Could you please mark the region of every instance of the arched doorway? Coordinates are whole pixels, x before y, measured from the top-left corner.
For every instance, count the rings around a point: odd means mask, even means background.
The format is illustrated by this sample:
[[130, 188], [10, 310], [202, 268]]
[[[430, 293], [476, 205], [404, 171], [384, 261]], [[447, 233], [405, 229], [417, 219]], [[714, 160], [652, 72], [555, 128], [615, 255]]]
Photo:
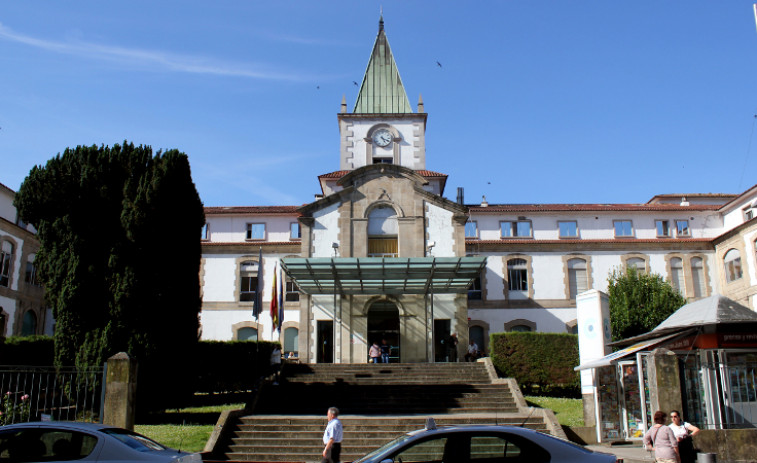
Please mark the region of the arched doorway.
[[372, 304], [368, 312], [367, 325], [368, 344], [375, 342], [379, 344], [385, 339], [392, 348], [390, 358], [390, 363], [397, 363], [401, 361], [400, 348], [400, 327], [399, 310], [394, 302], [386, 301], [378, 301]]

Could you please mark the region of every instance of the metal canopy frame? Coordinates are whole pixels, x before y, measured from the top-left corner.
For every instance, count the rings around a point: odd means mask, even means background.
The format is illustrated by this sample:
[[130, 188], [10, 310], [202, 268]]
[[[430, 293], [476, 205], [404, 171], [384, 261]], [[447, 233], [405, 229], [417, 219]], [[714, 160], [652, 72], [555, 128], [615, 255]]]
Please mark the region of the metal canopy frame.
[[407, 258], [368, 257], [364, 258], [282, 258], [281, 265], [285, 272], [296, 284], [299, 290], [307, 294], [339, 294], [344, 295], [367, 294], [459, 294], [466, 293], [473, 282], [481, 273], [486, 263], [486, 257], [437, 257]]

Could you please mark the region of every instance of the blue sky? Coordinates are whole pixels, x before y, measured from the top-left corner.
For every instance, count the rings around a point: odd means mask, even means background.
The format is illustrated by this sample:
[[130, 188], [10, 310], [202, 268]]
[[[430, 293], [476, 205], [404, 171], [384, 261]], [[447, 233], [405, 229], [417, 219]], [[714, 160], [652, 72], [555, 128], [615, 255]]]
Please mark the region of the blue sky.
[[387, 34], [411, 103], [422, 93], [427, 113], [427, 169], [449, 174], [446, 196], [454, 200], [457, 186], [465, 187], [466, 203], [478, 203], [484, 194], [490, 203], [642, 203], [659, 193], [738, 193], [757, 183], [757, 138], [753, 141], [757, 109], [757, 36], [751, 1], [475, 1], [237, 1], [41, 1], [3, 2], [0, 20], [0, 182], [17, 190], [29, 170], [70, 146], [121, 143], [124, 139], [158, 149], [176, 148], [188, 154], [198, 190], [206, 205], [296, 205], [310, 202], [319, 190], [317, 175], [339, 169], [337, 111], [343, 94], [351, 108], [377, 32], [379, 8], [383, 6]]

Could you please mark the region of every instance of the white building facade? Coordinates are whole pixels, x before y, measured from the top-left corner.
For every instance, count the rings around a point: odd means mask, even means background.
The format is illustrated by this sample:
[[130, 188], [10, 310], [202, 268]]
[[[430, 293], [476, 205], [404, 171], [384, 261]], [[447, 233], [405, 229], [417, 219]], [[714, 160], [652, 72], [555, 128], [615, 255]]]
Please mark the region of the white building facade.
[[[609, 274], [631, 267], [662, 275], [690, 301], [719, 292], [753, 309], [757, 303], [757, 224], [752, 211], [757, 205], [757, 185], [740, 194], [663, 194], [643, 204], [469, 204], [444, 198], [447, 175], [426, 170], [425, 132], [427, 117], [420, 99], [414, 109], [409, 103], [383, 29], [382, 21], [355, 107], [350, 113], [344, 100], [338, 117], [340, 144], [339, 170], [318, 176], [321, 189], [314, 202], [303, 206], [206, 207], [207, 226], [202, 239], [202, 338], [220, 340], [249, 339], [275, 340], [307, 362], [366, 362], [369, 343], [385, 338], [394, 346], [393, 361], [414, 362], [449, 360], [449, 335], [457, 333], [460, 354], [470, 338], [487, 351], [490, 333], [509, 331], [576, 332], [576, 295], [591, 289], [606, 291]], [[455, 258], [462, 266], [484, 261], [480, 274], [470, 280], [470, 289], [436, 292], [442, 283], [429, 276], [427, 292], [404, 290], [398, 281], [412, 274], [387, 270], [393, 259], [408, 259], [408, 268], [434, 273], [443, 271], [438, 262]], [[281, 329], [275, 329], [268, 309], [272, 296], [272, 277], [282, 264], [287, 271]], [[382, 266], [382, 290], [368, 289], [368, 276], [356, 277], [361, 290], [340, 288], [349, 267], [358, 275], [366, 264]], [[257, 319], [253, 314], [253, 302], [262, 288], [263, 308]], [[308, 266], [325, 265], [336, 275], [332, 281]], [[296, 286], [308, 274], [308, 288]]]
[[34, 258], [40, 246], [34, 228], [20, 220], [14, 205], [15, 191], [0, 183], [0, 336], [21, 335], [52, 334], [53, 324], [51, 310], [46, 308], [44, 301], [44, 291], [37, 278]]

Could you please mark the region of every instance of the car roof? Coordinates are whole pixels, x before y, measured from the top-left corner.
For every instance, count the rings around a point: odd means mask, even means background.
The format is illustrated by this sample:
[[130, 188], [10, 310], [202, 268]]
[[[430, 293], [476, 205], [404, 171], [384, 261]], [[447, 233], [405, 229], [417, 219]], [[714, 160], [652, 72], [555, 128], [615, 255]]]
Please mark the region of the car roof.
[[508, 425], [440, 425], [433, 429], [421, 429], [409, 432], [408, 435], [413, 436], [432, 434], [443, 432], [469, 432], [473, 431], [486, 432], [507, 432], [524, 435], [527, 434], [542, 434], [537, 431], [531, 429]]
[[40, 428], [52, 427], [84, 431], [98, 431], [105, 429], [114, 428], [114, 427], [97, 423], [65, 421], [34, 421], [32, 422], [18, 423], [5, 426], [2, 429]]

